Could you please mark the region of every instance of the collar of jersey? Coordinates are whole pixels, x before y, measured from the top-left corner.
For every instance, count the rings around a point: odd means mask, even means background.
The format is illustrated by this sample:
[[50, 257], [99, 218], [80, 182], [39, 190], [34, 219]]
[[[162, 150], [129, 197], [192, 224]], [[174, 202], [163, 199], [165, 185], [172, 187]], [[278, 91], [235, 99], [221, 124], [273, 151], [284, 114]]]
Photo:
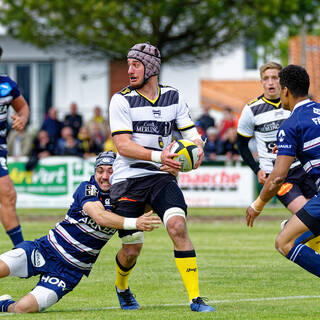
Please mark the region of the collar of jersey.
[[149, 101], [153, 104], [158, 100], [160, 93], [160, 88], [158, 85], [158, 93], [155, 99], [153, 100], [150, 99], [141, 93], [137, 90], [136, 91], [137, 93]]
[[276, 103], [269, 100], [263, 96], [262, 99], [263, 101], [267, 102], [267, 103], [272, 105], [276, 107], [277, 108], [279, 108], [281, 104], [281, 101], [280, 101]]

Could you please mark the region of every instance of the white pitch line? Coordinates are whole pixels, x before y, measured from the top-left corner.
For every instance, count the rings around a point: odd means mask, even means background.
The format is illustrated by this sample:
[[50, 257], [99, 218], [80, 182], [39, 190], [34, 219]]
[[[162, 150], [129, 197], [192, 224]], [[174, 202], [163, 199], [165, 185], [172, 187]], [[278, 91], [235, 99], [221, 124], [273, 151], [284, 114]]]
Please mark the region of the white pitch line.
[[[275, 297], [253, 298], [243, 299], [239, 299], [231, 300], [233, 299], [217, 300], [211, 300], [207, 302], [213, 304], [226, 303], [249, 302], [269, 301], [286, 300], [311, 299], [316, 298], [320, 298], [320, 295], [302, 295], [300, 296], [291, 296]], [[120, 307], [119, 307], [109, 306], [111, 307], [91, 308], [68, 309], [52, 311], [50, 310], [46, 312], [65, 312], [86, 311], [113, 310], [120, 309]], [[184, 306], [188, 306], [188, 304], [162, 304], [160, 305], [145, 305], [143, 306], [149, 308], [162, 307], [171, 307]], [[0, 317], [11, 315], [15, 315], [12, 313], [0, 313]]]

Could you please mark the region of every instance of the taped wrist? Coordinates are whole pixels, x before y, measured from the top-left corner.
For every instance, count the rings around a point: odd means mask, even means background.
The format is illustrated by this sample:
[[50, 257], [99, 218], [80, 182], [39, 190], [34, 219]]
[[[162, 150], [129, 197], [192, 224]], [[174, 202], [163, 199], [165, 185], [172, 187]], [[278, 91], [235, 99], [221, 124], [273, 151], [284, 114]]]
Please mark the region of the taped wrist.
[[261, 199], [259, 195], [258, 198], [250, 205], [255, 211], [260, 212], [262, 211], [266, 203], [266, 202]]

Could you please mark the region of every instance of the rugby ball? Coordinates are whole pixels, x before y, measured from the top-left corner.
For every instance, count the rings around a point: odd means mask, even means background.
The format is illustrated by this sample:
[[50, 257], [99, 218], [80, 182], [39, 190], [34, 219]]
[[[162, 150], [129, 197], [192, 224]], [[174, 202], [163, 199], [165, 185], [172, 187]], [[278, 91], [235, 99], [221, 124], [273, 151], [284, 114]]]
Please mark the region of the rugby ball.
[[198, 160], [198, 148], [195, 143], [189, 140], [177, 140], [173, 145], [170, 151], [171, 153], [175, 153], [179, 155], [173, 158], [173, 159], [178, 161], [181, 163], [181, 167], [180, 171], [185, 172], [187, 172], [193, 169], [195, 165]]

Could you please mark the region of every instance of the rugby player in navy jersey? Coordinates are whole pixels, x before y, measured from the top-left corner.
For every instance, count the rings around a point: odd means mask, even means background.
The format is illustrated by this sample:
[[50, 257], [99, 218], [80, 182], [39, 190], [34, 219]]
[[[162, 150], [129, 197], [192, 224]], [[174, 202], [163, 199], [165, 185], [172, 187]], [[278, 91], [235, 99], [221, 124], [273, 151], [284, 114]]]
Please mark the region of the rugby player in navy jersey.
[[[172, 159], [175, 155], [170, 152], [173, 128], [178, 128], [183, 138], [191, 140], [199, 147], [199, 159], [195, 165], [197, 169], [204, 158], [203, 147], [203, 142], [190, 116], [188, 107], [181, 94], [177, 89], [159, 84], [158, 79], [160, 72], [161, 56], [159, 50], [154, 46], [148, 43], [141, 43], [133, 46], [129, 51], [127, 57], [128, 66], [129, 86], [114, 95], [111, 100], [109, 110], [109, 117], [112, 136], [118, 151], [114, 166], [114, 172], [111, 178], [110, 196], [115, 206], [115, 212], [126, 217], [138, 217], [144, 209], [145, 205], [149, 203], [162, 220], [173, 243], [174, 255], [176, 265], [182, 278], [188, 294], [191, 310], [197, 312], [212, 312], [214, 308], [206, 304], [199, 294], [198, 271], [196, 259], [196, 253], [188, 234], [186, 225], [187, 207], [183, 194], [177, 183], [175, 175], [170, 173], [162, 167], [170, 168], [174, 171], [180, 169], [180, 163]], [[128, 285], [128, 278], [135, 265], [143, 244], [143, 232], [120, 230], [119, 235], [122, 240], [122, 247], [116, 255], [116, 267], [117, 273], [115, 285], [121, 308], [134, 310], [140, 307], [133, 295]]]
[[[290, 111], [282, 108], [280, 96], [279, 72], [283, 69], [280, 64], [270, 61], [260, 67], [260, 76], [263, 89], [263, 94], [246, 105], [243, 109], [238, 122], [237, 137], [237, 142], [239, 151], [244, 161], [255, 173], [260, 184], [263, 185], [272, 170], [276, 157], [272, 150], [275, 145], [278, 130], [283, 121], [290, 116]], [[299, 161], [296, 159], [292, 163], [286, 179], [276, 195], [282, 204], [293, 214], [299, 211], [308, 200], [317, 193], [317, 188], [312, 178], [303, 169]], [[256, 142], [259, 160], [259, 164], [257, 164], [250, 150], [248, 145], [251, 138], [254, 138]], [[307, 243], [318, 251], [320, 248], [320, 243], [319, 239], [312, 239]], [[296, 241], [300, 242], [309, 240], [312, 236], [311, 232], [307, 232]], [[282, 223], [283, 225], [287, 220]]]
[[145, 231], [151, 231], [158, 226], [161, 222], [157, 216], [153, 216], [151, 211], [137, 218], [124, 218], [111, 212], [109, 192], [109, 178], [112, 173], [112, 166], [116, 155], [111, 151], [101, 153], [95, 160], [95, 174], [87, 181], [82, 182], [73, 194], [74, 200], [64, 219], [49, 231], [48, 235], [33, 241], [24, 241], [12, 250], [0, 255], [0, 277], [13, 276], [24, 278], [40, 275], [40, 279], [34, 289], [16, 302], [7, 294], [0, 297], [0, 312], [18, 313], [39, 312], [50, 307], [66, 294], [74, 289], [84, 275], [88, 276], [102, 248], [118, 229], [137, 229]]
[[[15, 112], [11, 117], [12, 119], [12, 129], [19, 131], [23, 130], [29, 118], [29, 107], [23, 96], [22, 96], [16, 83], [6, 75], [0, 73], [0, 193], [1, 215], [1, 221], [13, 244], [16, 245], [23, 241], [22, 231], [16, 211], [16, 203], [17, 195], [12, 181], [9, 176], [7, 165], [7, 133], [8, 123], [7, 119], [8, 113], [8, 109], [11, 105]], [[0, 60], [3, 52], [2, 48], [0, 46]]]
[[[315, 180], [319, 189], [320, 179], [320, 103], [312, 101], [308, 98], [308, 92], [310, 83], [309, 76], [305, 69], [296, 65], [289, 65], [282, 70], [279, 74], [281, 87], [280, 94], [281, 101], [284, 109], [292, 111], [290, 117], [283, 122], [279, 129], [277, 136], [277, 158], [273, 169], [266, 181], [257, 199], [247, 208], [246, 215], [247, 225], [252, 227], [255, 219], [260, 213], [265, 205], [277, 192], [280, 188], [288, 173], [290, 167], [296, 156], [299, 159], [305, 171], [309, 173]], [[316, 236], [320, 236], [320, 197], [319, 193], [309, 200], [296, 214], [291, 217], [277, 237], [275, 244], [278, 251], [288, 259], [292, 261], [304, 269], [317, 276], [320, 277], [320, 255], [307, 245], [300, 243], [294, 241], [305, 232], [309, 230]]]

